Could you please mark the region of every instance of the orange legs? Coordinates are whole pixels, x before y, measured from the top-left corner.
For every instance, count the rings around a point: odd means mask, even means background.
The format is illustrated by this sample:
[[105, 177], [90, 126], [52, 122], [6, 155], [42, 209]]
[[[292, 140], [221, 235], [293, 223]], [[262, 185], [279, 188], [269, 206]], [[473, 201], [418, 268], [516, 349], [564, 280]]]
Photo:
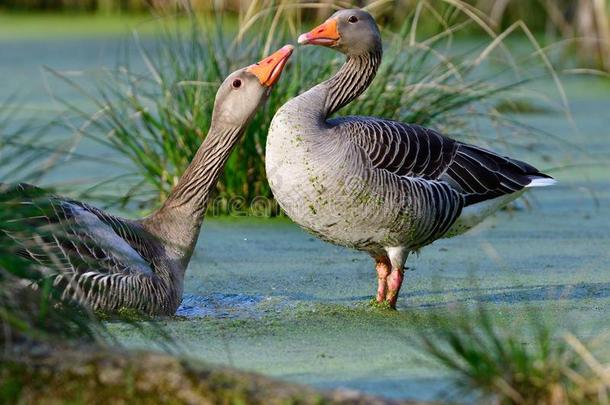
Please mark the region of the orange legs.
[[383, 303], [386, 299], [386, 295], [388, 290], [387, 279], [391, 272], [391, 264], [389, 259], [386, 255], [382, 257], [376, 258], [376, 269], [378, 277], [378, 286], [376, 299], [377, 303]]
[[376, 267], [378, 282], [376, 301], [380, 304], [387, 302], [390, 308], [395, 309], [399, 293], [404, 277], [404, 266], [409, 252], [402, 248], [388, 248], [388, 255], [375, 257]]
[[387, 282], [388, 290], [386, 294], [386, 300], [391, 308], [395, 310], [398, 296], [403, 280], [404, 276], [404, 272], [403, 268], [393, 268]]

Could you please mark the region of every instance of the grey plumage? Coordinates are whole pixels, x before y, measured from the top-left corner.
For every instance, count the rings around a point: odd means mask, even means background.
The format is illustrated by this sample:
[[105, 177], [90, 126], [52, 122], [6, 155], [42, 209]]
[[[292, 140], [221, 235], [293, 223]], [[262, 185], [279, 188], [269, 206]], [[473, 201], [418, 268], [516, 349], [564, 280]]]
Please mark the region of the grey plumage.
[[[31, 259], [40, 265], [53, 270], [50, 274], [63, 289], [65, 298], [75, 300], [98, 310], [115, 311], [124, 308], [134, 308], [149, 314], [173, 314], [180, 303], [182, 292], [183, 276], [197, 238], [209, 196], [234, 142], [226, 136], [238, 133], [237, 129], [222, 131], [222, 136], [211, 135], [176, 189], [160, 210], [149, 217], [141, 220], [130, 220], [117, 217], [84, 203], [55, 196], [43, 197], [41, 191], [30, 185], [21, 184], [6, 190], [6, 194], [20, 191], [19, 200], [22, 204], [41, 205], [40, 211], [27, 222], [26, 232], [7, 235], [24, 245], [22, 255]], [[38, 231], [36, 243], [32, 243], [32, 228]], [[229, 145], [218, 146], [221, 140]]]
[[[88, 204], [56, 196], [42, 197], [39, 191], [33, 199], [27, 197], [37, 188], [24, 184], [17, 185], [21, 204], [37, 204], [44, 198], [44, 208], [27, 222], [28, 227], [39, 230], [36, 243], [32, 243], [30, 231], [7, 235], [24, 245], [22, 255], [53, 271], [49, 273], [63, 289], [64, 298], [75, 300], [97, 310], [116, 311], [122, 308], [133, 308], [148, 314], [173, 314], [179, 305], [182, 297], [184, 273], [194, 249], [210, 194], [234, 145], [243, 131], [239, 128], [219, 129], [211, 131], [178, 185], [160, 210], [142, 220], [130, 220], [111, 215]], [[15, 189], [5, 190], [14, 194]]]

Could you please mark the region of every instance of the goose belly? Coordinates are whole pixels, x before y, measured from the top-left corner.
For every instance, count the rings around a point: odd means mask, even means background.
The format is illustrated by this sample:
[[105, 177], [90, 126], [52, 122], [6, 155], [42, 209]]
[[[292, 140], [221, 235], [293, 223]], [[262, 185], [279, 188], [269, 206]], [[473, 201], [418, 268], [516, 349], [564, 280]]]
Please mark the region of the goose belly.
[[[349, 193], [342, 187], [337, 187], [333, 184], [322, 180], [325, 176], [329, 177], [334, 173], [320, 170], [316, 175], [311, 172], [311, 176], [293, 175], [287, 183], [286, 178], [278, 179], [270, 179], [271, 188], [275, 197], [282, 208], [291, 219], [307, 231], [328, 242], [362, 250], [379, 250], [381, 246], [381, 240], [385, 239], [377, 227], [383, 220], [376, 218], [379, 210], [375, 203]], [[297, 165], [291, 165], [292, 169]]]
[[[384, 246], [392, 246], [389, 241], [399, 238], [395, 227], [396, 219], [391, 207], [387, 206], [386, 200], [375, 188], [369, 173], [364, 170], [358, 171], [353, 168], [365, 168], [363, 161], [349, 164], [345, 152], [328, 140], [321, 146], [294, 132], [294, 128], [285, 129], [272, 123], [266, 154], [266, 165], [267, 175], [271, 189], [280, 206], [292, 220], [302, 227], [325, 241], [374, 253], [382, 250]], [[293, 136], [286, 137], [286, 132]]]

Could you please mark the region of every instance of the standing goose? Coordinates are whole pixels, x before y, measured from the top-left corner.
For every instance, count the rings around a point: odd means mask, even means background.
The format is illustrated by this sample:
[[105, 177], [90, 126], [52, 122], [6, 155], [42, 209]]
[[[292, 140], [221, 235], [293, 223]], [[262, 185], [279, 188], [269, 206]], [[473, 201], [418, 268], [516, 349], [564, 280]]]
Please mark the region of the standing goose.
[[367, 252], [374, 258], [378, 277], [377, 301], [395, 308], [407, 256], [438, 239], [464, 232], [481, 221], [492, 212], [516, 197], [527, 187], [550, 185], [553, 180], [530, 165], [469, 144], [462, 143], [446, 137], [431, 129], [380, 118], [355, 116], [328, 118], [363, 93], [372, 81], [381, 62], [382, 46], [379, 29], [371, 15], [361, 9], [338, 11], [325, 22], [299, 38], [298, 43], [331, 47], [346, 55], [346, 62], [334, 76], [286, 103], [276, 113], [271, 124], [266, 147], [266, 171], [274, 196], [291, 219], [323, 240]]
[[[51, 208], [52, 213], [46, 210], [29, 222], [40, 236], [11, 233], [7, 236], [20, 240], [24, 248], [20, 253], [45, 267], [58, 271], [55, 282], [65, 284], [64, 297], [83, 303], [95, 310], [114, 311], [127, 307], [152, 315], [172, 315], [181, 302], [184, 274], [196, 244], [209, 199], [227, 159], [258, 108], [264, 104], [293, 50], [293, 46], [287, 45], [258, 63], [236, 71], [227, 77], [217, 92], [212, 120], [208, 134], [191, 163], [161, 208], [150, 216], [140, 220], [132, 220], [115, 217], [87, 204], [54, 196], [42, 201]], [[21, 184], [10, 189], [5, 186], [0, 196], [18, 195], [22, 204], [37, 205], [41, 200], [39, 190], [32, 186]], [[6, 229], [0, 236], [7, 235]]]

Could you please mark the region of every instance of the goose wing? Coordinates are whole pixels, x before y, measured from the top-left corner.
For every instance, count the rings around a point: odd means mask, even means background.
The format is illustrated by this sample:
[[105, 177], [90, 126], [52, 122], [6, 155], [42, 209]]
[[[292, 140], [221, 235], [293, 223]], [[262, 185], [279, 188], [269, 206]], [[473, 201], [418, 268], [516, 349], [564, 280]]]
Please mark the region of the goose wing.
[[364, 150], [368, 157], [371, 165], [376, 169], [385, 170], [400, 176], [420, 178], [447, 182], [464, 196], [465, 204], [469, 205], [518, 191], [529, 185], [533, 180], [551, 178], [525, 162], [505, 157], [483, 148], [459, 142], [446, 137], [433, 130], [421, 126], [405, 124], [394, 121], [367, 117], [347, 117], [342, 119], [338, 119], [335, 123], [350, 140]]
[[[350, 150], [351, 159], [367, 166], [369, 170], [362, 176], [369, 176], [371, 187], [368, 191], [379, 192], [383, 195], [382, 201], [388, 201], [378, 206], [390, 209], [382, 215], [388, 229], [402, 230], [409, 229], [409, 249], [416, 250], [443, 236], [451, 227], [460, 215], [465, 203], [464, 196], [450, 184], [439, 179], [451, 156], [453, 145], [441, 138], [432, 138], [425, 145], [405, 142], [395, 144], [392, 151], [386, 145], [392, 145], [392, 141], [386, 134], [392, 134], [390, 123], [370, 121], [368, 122], [354, 121], [345, 126], [335, 127], [350, 135], [351, 142], [340, 142]], [[368, 143], [362, 142], [369, 137], [375, 141]], [[421, 151], [425, 146], [426, 154]], [[396, 243], [405, 243], [403, 239]]]
[[42, 266], [53, 269], [60, 278], [78, 280], [79, 285], [87, 280], [93, 281], [104, 278], [108, 280], [121, 276], [136, 275], [149, 276], [153, 273], [151, 263], [144, 258], [150, 257], [143, 238], [131, 223], [105, 213], [98, 209], [76, 201], [62, 199], [58, 197], [45, 195], [43, 190], [27, 184], [19, 184], [15, 186], [0, 186], [0, 204], [17, 204], [29, 208], [27, 217], [15, 220], [15, 228], [0, 230], [3, 237], [10, 237], [22, 247], [18, 254], [29, 258]]
[[400, 217], [406, 217], [409, 222], [411, 249], [418, 249], [445, 235], [458, 218], [464, 205], [464, 199], [462, 195], [445, 182], [414, 177], [399, 177], [393, 174], [388, 174], [388, 177], [393, 177], [395, 181], [402, 183], [400, 188], [403, 196], [401, 213]]

